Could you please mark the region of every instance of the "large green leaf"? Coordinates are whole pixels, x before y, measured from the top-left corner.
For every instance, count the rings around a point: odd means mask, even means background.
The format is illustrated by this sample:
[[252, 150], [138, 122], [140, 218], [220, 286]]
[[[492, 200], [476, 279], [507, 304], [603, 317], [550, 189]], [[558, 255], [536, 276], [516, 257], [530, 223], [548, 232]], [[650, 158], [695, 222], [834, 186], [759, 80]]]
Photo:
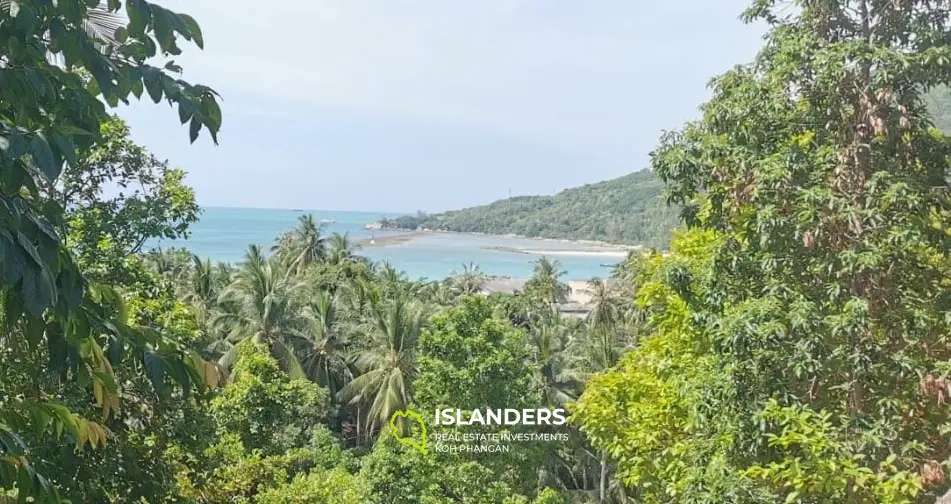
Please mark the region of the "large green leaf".
[[166, 370], [165, 364], [157, 354], [151, 351], [146, 351], [143, 355], [143, 363], [148, 377], [156, 391], [160, 392], [164, 392], [166, 386], [165, 382]]
[[203, 36], [200, 27], [194, 18], [186, 14], [178, 14], [187, 27], [188, 33], [199, 48], [204, 48], [204, 43]]
[[29, 312], [35, 315], [41, 315], [47, 307], [51, 305], [53, 300], [53, 293], [52, 283], [49, 279], [48, 272], [39, 266], [34, 264], [30, 264], [23, 270], [22, 283], [22, 294], [25, 305]]
[[32, 138], [30, 146], [34, 161], [39, 169], [51, 180], [56, 178], [61, 171], [62, 165], [61, 161], [58, 161], [51, 148], [49, 143], [46, 138], [42, 133], [36, 133]]

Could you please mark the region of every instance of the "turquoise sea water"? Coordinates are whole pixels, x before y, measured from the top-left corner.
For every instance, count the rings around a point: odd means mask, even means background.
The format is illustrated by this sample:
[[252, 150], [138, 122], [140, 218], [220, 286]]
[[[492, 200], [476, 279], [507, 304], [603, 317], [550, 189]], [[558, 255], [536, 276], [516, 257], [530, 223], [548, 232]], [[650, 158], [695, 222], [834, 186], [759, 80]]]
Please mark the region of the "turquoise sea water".
[[[332, 220], [336, 222], [324, 224], [323, 233], [348, 233], [355, 240], [397, 235], [401, 233], [364, 230], [364, 226], [381, 218], [395, 215], [382, 213], [311, 210], [289, 210], [205, 207], [199, 222], [193, 224], [191, 237], [186, 241], [164, 240], [155, 244], [162, 247], [185, 247], [202, 257], [208, 257], [216, 261], [237, 262], [241, 260], [249, 243], [270, 247], [281, 232], [293, 228], [301, 215], [311, 213], [319, 220]], [[424, 277], [432, 279], [443, 278], [470, 262], [477, 264], [486, 274], [522, 278], [530, 276], [532, 271], [531, 261], [538, 259], [538, 255], [484, 249], [495, 246], [540, 249], [563, 249], [572, 248], [568, 243], [537, 240], [447, 233], [427, 235], [407, 242], [383, 246], [368, 246], [357, 252], [375, 261], [387, 261], [413, 278]], [[615, 264], [619, 259], [611, 257], [559, 256], [551, 258], [560, 261], [568, 279], [589, 279], [596, 276], [606, 277], [611, 269], [601, 264]]]

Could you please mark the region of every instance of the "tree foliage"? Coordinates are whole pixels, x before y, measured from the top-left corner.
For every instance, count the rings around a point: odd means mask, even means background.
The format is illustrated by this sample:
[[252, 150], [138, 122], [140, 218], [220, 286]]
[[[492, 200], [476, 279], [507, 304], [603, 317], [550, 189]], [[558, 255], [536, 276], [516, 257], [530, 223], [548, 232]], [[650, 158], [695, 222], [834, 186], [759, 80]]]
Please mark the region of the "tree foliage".
[[[102, 141], [101, 128], [111, 119], [105, 108], [147, 91], [153, 100], [177, 104], [182, 122], [189, 122], [193, 142], [203, 127], [215, 138], [222, 119], [212, 89], [169, 76], [173, 63], [161, 69], [145, 62], [152, 57], [180, 54], [179, 39], [203, 45], [200, 29], [192, 18], [140, 0], [124, 5], [130, 23], [109, 23], [110, 15], [124, 7], [116, 0], [99, 7], [97, 2], [4, 1], [0, 7], [0, 212], [0, 293], [3, 303], [2, 327], [7, 349], [15, 354], [4, 361], [18, 367], [30, 363], [36, 371], [89, 386], [91, 394], [101, 409], [103, 423], [118, 414], [121, 391], [115, 373], [118, 354], [138, 356], [143, 369], [158, 385], [160, 369], [188, 388], [205, 387], [203, 360], [178, 342], [166, 340], [162, 334], [129, 323], [122, 310], [121, 298], [113, 288], [87, 283], [62, 237], [64, 205], [45, 197], [39, 188], [53, 185], [65, 165], [79, 164], [78, 152], [84, 152]], [[26, 446], [17, 432], [66, 433], [79, 447], [104, 444], [110, 436], [107, 428], [76, 415], [47, 396], [3, 394], [0, 430], [6, 433], [0, 463], [0, 487], [12, 489], [23, 499], [32, 498], [45, 502], [59, 501], [58, 492], [30, 465]], [[46, 351], [47, 360], [25, 358], [26, 354], [40, 355]]]
[[310, 438], [313, 427], [325, 421], [329, 404], [329, 397], [326, 390], [311, 382], [303, 380], [290, 380], [280, 369], [277, 362], [262, 346], [248, 345], [241, 348], [238, 360], [233, 370], [231, 383], [211, 402], [211, 411], [221, 432], [237, 435], [247, 450], [258, 450], [265, 455], [282, 453], [294, 447], [305, 444]]
[[117, 283], [125, 273], [124, 258], [141, 251], [149, 240], [186, 238], [188, 226], [197, 220], [199, 211], [193, 190], [184, 184], [184, 171], [170, 168], [167, 161], [161, 161], [129, 138], [129, 129], [121, 119], [113, 118], [101, 126], [99, 140], [91, 149], [80, 151], [74, 162], [66, 165], [60, 177], [43, 192], [43, 197], [66, 209], [63, 233], [67, 245], [74, 253], [86, 276], [102, 282]]
[[713, 240], [704, 251], [684, 242], [646, 273], [656, 280], [641, 286], [639, 300], [648, 307], [661, 303], [648, 322], [655, 331], [612, 372], [591, 381], [576, 418], [595, 444], [618, 460], [624, 479], [649, 501], [663, 502], [673, 493], [690, 502], [927, 502], [948, 488], [944, 467], [948, 464], [946, 386], [951, 293], [949, 282], [949, 139], [932, 127], [921, 92], [948, 81], [951, 68], [944, 2], [845, 0], [797, 3], [793, 11], [766, 0], [754, 2], [745, 17], [770, 24], [765, 47], [752, 64], [740, 66], [713, 81], [713, 98], [703, 106], [703, 118], [663, 137], [652, 158], [654, 171], [666, 181], [670, 200], [684, 206], [683, 219]]

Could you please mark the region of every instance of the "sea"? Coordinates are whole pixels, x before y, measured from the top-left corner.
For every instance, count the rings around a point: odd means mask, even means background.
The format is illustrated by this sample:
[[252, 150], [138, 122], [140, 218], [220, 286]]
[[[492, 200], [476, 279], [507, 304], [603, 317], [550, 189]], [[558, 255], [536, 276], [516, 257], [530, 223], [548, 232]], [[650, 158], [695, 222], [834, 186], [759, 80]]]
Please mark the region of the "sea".
[[[162, 240], [148, 244], [153, 248], [183, 247], [200, 256], [216, 261], [237, 263], [242, 260], [249, 245], [256, 244], [268, 249], [282, 232], [292, 229], [302, 215], [311, 214], [322, 223], [322, 233], [327, 236], [333, 233], [347, 233], [356, 242], [398, 236], [407, 232], [368, 230], [364, 227], [383, 218], [401, 215], [389, 213], [317, 210], [294, 210], [204, 207], [199, 221], [190, 227], [191, 235], [187, 240]], [[378, 262], [386, 261], [412, 278], [441, 279], [460, 271], [465, 264], [473, 263], [488, 275], [513, 278], [528, 278], [533, 272], [533, 263], [542, 255], [492, 249], [496, 247], [539, 250], [583, 250], [584, 246], [562, 241], [454, 233], [412, 233], [413, 239], [384, 245], [365, 245], [356, 252]], [[578, 256], [559, 254], [548, 258], [560, 261], [566, 280], [586, 280], [610, 275], [611, 267], [621, 258], [604, 256]]]

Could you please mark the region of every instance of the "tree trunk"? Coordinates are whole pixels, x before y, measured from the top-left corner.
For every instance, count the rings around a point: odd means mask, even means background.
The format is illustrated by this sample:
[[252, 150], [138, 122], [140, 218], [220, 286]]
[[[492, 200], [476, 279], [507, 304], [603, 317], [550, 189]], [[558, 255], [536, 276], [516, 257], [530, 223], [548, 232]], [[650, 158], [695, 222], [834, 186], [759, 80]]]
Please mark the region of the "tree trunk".
[[606, 495], [607, 477], [607, 461], [606, 452], [602, 450], [600, 463], [601, 465], [600, 477], [599, 494], [599, 502], [604, 503]]

